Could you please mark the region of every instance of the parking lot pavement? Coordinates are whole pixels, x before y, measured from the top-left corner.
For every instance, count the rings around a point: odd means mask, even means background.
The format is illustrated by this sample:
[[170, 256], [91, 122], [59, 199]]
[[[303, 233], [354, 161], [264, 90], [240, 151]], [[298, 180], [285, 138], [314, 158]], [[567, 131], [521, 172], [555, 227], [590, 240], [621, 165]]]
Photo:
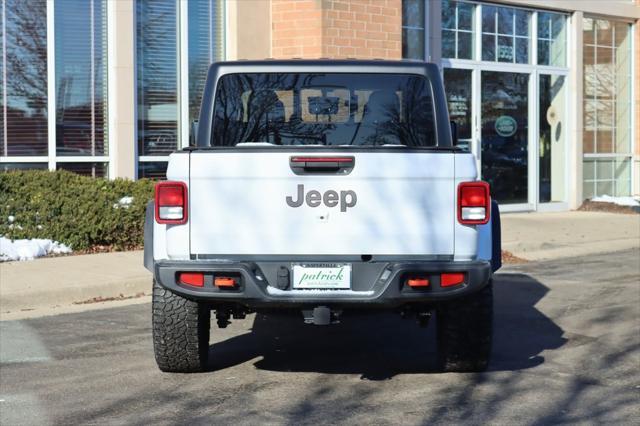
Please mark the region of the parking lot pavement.
[[232, 324], [228, 329], [212, 329], [211, 372], [191, 375], [163, 374], [157, 370], [151, 353], [150, 304], [123, 307], [12, 322], [0, 322], [0, 424], [212, 424], [253, 424], [260, 423], [293, 424], [341, 423], [378, 424], [485, 424], [607, 423], [637, 424], [640, 412], [640, 250], [627, 251], [511, 266], [496, 276], [494, 357], [488, 372], [480, 374], [438, 374], [434, 372], [434, 328], [421, 329], [414, 322], [389, 314], [376, 316], [346, 315], [340, 325], [325, 327], [305, 326], [298, 314], [290, 318], [258, 315]]

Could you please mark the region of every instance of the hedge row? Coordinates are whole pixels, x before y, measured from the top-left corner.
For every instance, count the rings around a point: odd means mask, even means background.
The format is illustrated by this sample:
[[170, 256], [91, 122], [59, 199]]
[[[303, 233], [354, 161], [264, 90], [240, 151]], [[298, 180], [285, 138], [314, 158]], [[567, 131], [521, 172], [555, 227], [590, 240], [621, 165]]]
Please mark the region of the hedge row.
[[153, 198], [154, 181], [144, 179], [136, 181], [118, 179], [114, 180], [96, 179], [82, 176], [66, 171], [13, 171], [0, 174], [0, 235], [13, 239], [30, 238], [46, 238], [55, 240], [68, 245], [76, 251], [90, 250], [99, 246], [106, 246], [115, 250], [139, 248], [143, 243], [143, 229], [146, 203]]

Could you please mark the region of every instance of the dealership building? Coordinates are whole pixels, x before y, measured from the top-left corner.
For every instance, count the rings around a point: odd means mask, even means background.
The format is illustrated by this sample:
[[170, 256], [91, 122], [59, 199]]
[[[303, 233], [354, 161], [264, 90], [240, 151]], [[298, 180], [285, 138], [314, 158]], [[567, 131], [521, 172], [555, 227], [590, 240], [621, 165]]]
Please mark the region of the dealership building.
[[494, 195], [505, 211], [551, 211], [577, 208], [584, 199], [599, 195], [626, 196], [640, 194], [640, 0], [511, 0], [507, 1], [427, 0], [0, 0], [0, 170], [27, 169], [64, 169], [91, 176], [113, 178], [163, 178], [169, 153], [189, 145], [208, 65], [219, 60], [278, 58], [344, 58], [428, 61], [441, 66], [452, 121], [456, 121], [461, 146], [475, 154], [483, 179], [491, 182]]

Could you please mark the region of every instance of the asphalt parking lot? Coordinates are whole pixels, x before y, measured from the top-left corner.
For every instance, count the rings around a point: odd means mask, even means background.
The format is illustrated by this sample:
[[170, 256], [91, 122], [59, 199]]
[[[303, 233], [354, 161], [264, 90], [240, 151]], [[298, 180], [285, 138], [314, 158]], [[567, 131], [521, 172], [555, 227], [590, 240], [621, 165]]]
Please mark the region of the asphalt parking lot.
[[341, 325], [326, 327], [306, 326], [299, 317], [251, 316], [223, 330], [212, 328], [211, 372], [193, 375], [163, 374], [155, 366], [151, 347], [150, 304], [138, 305], [0, 323], [0, 425], [37, 424], [265, 424], [357, 423], [362, 424], [515, 424], [594, 423], [637, 424], [640, 414], [640, 249], [619, 252], [510, 266], [496, 276], [494, 356], [488, 372], [480, 374], [439, 374], [434, 371], [434, 326], [424, 329], [395, 315], [345, 315]]

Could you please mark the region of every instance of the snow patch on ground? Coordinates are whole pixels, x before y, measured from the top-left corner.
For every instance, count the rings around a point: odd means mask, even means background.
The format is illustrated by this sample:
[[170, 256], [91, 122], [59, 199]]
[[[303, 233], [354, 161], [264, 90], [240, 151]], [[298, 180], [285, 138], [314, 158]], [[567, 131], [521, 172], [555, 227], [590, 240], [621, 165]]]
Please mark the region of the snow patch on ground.
[[11, 240], [4, 237], [0, 237], [0, 261], [20, 261], [33, 260], [34, 258], [44, 256], [48, 254], [64, 254], [72, 252], [71, 248], [58, 242], [47, 239], [31, 239]]
[[113, 208], [117, 209], [120, 208], [125, 208], [125, 209], [129, 208], [132, 203], [134, 198], [131, 196], [126, 196], [121, 198], [118, 202], [113, 205]]
[[624, 206], [635, 207], [640, 206], [640, 202], [637, 198], [627, 196], [621, 197], [615, 197], [607, 195], [600, 196], [594, 197], [590, 200], [596, 202], [601, 202], [612, 203], [620, 206]]

